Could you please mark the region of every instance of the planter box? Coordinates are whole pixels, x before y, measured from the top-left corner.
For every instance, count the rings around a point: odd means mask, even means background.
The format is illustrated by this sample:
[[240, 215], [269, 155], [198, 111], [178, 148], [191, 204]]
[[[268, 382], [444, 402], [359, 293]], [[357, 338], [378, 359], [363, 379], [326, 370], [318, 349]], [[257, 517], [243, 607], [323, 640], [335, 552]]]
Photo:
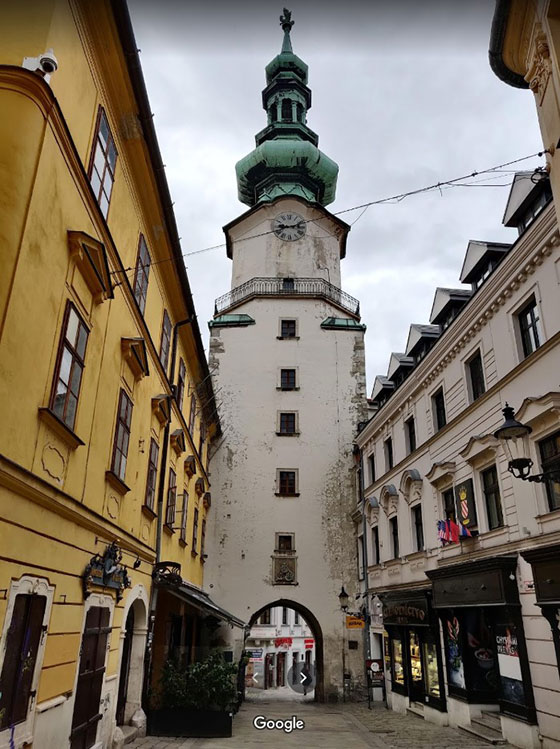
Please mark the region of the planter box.
[[148, 715], [148, 734], [154, 736], [187, 737], [202, 737], [207, 738], [232, 736], [232, 712], [206, 711], [191, 711], [178, 708], [165, 708], [157, 710], [149, 710]]

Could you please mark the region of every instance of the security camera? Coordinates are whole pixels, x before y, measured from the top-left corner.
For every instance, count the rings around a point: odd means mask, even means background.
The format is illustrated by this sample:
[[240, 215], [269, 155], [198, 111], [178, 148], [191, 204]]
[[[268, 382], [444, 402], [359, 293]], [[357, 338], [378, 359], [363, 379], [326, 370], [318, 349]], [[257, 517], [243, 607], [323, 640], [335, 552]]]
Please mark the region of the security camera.
[[39, 59], [39, 64], [40, 70], [44, 73], [48, 75], [53, 73], [57, 70], [58, 66], [58, 62], [51, 48], [41, 55]]

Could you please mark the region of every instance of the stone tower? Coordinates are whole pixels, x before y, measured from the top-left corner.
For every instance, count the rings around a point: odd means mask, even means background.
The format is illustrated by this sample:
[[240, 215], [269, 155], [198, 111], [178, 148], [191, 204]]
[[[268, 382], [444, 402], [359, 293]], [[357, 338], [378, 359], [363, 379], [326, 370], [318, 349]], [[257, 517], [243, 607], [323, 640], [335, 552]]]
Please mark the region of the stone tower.
[[[251, 208], [224, 227], [228, 257], [232, 259], [232, 290], [216, 300], [215, 318], [211, 321], [210, 362], [226, 431], [222, 443], [216, 446], [210, 467], [216, 513], [213, 536], [208, 539], [207, 581], [227, 609], [249, 623], [270, 605], [290, 606], [300, 612], [315, 632], [317, 659], [317, 699], [338, 699], [344, 679], [361, 683], [363, 667], [362, 633], [347, 631], [338, 598], [342, 585], [355, 596], [357, 558], [352, 513], [356, 507], [355, 471], [351, 452], [357, 423], [364, 418], [365, 395], [364, 326], [360, 324], [359, 303], [340, 289], [340, 259], [344, 257], [349, 226], [323, 207], [334, 200], [338, 166], [317, 148], [318, 137], [306, 124], [311, 101], [307, 65], [293, 53], [290, 36], [293, 21], [288, 10], [280, 19], [285, 34], [281, 51], [266, 68], [266, 86], [262, 96], [269, 123], [256, 135], [256, 148], [236, 165], [239, 198]], [[351, 610], [361, 605], [351, 596]]]

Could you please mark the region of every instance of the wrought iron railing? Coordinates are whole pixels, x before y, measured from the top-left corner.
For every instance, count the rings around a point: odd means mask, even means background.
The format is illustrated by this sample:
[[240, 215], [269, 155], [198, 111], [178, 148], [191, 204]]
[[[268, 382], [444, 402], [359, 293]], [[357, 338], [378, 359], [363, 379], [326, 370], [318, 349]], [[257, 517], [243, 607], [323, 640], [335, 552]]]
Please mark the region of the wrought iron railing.
[[359, 301], [324, 279], [312, 278], [274, 278], [258, 277], [249, 280], [217, 299], [215, 303], [215, 314], [222, 314], [251, 297], [258, 296], [293, 296], [321, 297], [330, 301], [350, 313], [359, 317], [360, 313]]

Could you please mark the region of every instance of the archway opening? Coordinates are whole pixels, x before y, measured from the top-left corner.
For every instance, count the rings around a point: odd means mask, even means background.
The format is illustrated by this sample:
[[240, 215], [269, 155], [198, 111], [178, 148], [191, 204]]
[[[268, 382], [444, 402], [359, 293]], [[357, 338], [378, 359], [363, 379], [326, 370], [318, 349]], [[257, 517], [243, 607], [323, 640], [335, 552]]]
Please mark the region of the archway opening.
[[129, 723], [133, 715], [141, 706], [141, 699], [144, 663], [144, 655], [147, 630], [147, 612], [145, 603], [142, 599], [138, 598], [133, 601], [128, 610], [121, 633], [122, 640], [116, 717], [117, 725], [124, 725]]
[[253, 614], [249, 622], [250, 628], [245, 644], [248, 661], [245, 674], [245, 698], [250, 701], [272, 700], [324, 702], [323, 656], [323, 637], [321, 628], [315, 616], [304, 606], [288, 599], [279, 599], [262, 607]]

